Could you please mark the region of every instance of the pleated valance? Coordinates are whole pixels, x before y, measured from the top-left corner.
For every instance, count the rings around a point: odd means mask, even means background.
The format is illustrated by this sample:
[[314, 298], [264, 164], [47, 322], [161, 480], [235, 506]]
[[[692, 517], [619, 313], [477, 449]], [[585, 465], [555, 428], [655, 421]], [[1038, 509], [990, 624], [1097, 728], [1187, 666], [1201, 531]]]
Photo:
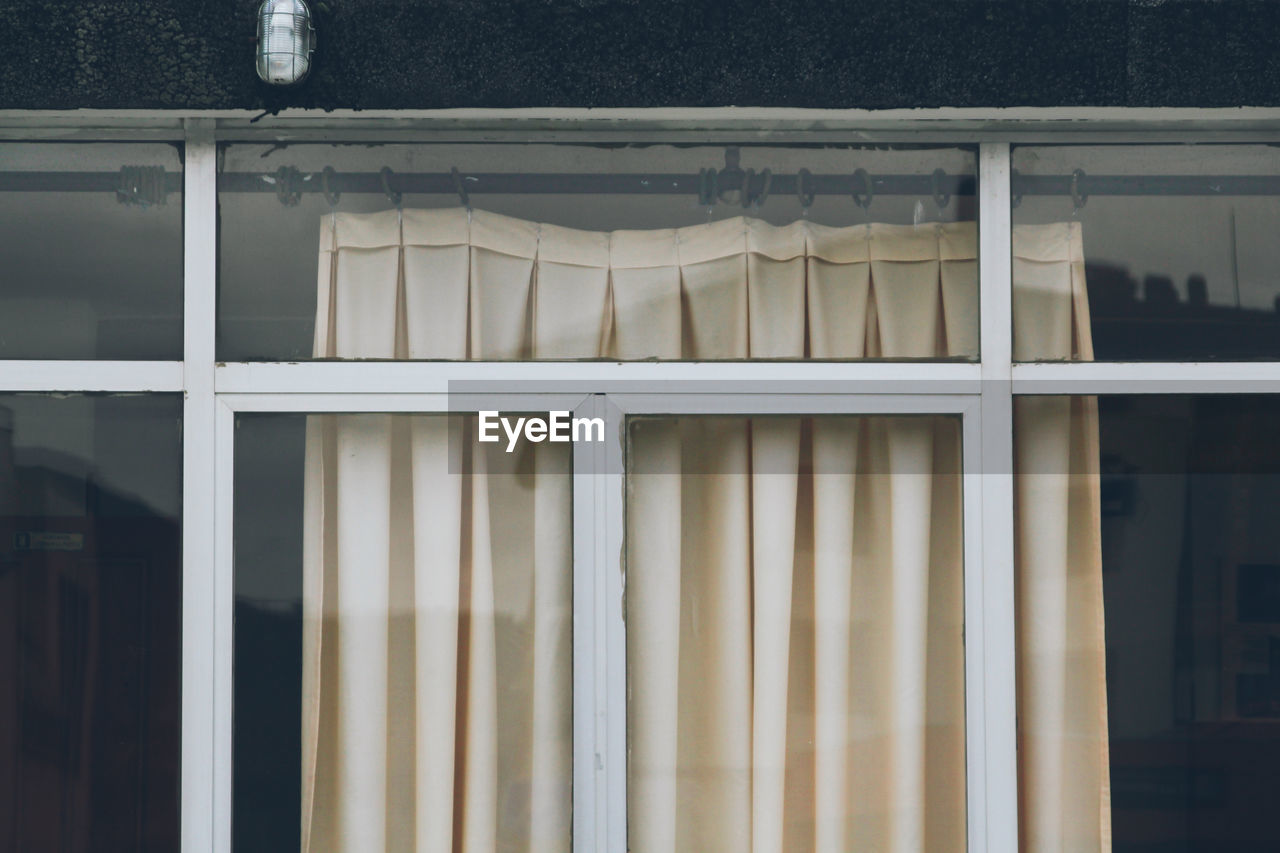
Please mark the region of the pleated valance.
[[973, 222], [831, 227], [801, 220], [781, 227], [743, 216], [684, 228], [596, 233], [457, 208], [330, 215], [321, 222], [316, 358], [509, 359], [728, 359], [977, 358], [978, 346], [976, 226]]

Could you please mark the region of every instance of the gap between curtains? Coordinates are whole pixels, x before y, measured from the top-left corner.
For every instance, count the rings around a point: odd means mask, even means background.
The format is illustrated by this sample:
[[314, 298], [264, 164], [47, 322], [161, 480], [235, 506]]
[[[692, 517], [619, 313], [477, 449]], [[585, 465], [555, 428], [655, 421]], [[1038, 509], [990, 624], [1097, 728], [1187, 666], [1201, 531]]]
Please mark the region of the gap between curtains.
[[[647, 452], [680, 472], [691, 429], [719, 464], [714, 477], [647, 477], [650, 488], [632, 487], [629, 512], [630, 842], [634, 851], [787, 850], [787, 815], [806, 791], [817, 851], [843, 849], [852, 832], [860, 849], [927, 850], [963, 847], [963, 663], [959, 626], [942, 618], [960, 593], [958, 497], [935, 473], [937, 459], [959, 460], [958, 433], [942, 436], [923, 418], [842, 425], [784, 419], [659, 429]], [[541, 444], [518, 461], [463, 449], [466, 427], [428, 416], [342, 415], [309, 419], [304, 570], [303, 851], [565, 850], [569, 833], [571, 541], [568, 457]], [[801, 221], [781, 228], [744, 217], [680, 229], [595, 233], [454, 209], [331, 215], [322, 222], [315, 355], [322, 358], [517, 359], [975, 357], [978, 349], [976, 235], [973, 223], [828, 227]], [[1025, 242], [1034, 257], [1015, 261], [1015, 311], [1084, 284], [1060, 273], [1079, 253], [1078, 223], [1014, 228], [1015, 254]], [[883, 699], [892, 710], [892, 733], [873, 774], [846, 755], [865, 655], [861, 640], [885, 653]], [[709, 790], [708, 819], [681, 823], [676, 770], [688, 717], [715, 710], [707, 736], [687, 745], [695, 759], [736, 770], [735, 780]], [[1029, 769], [1024, 746], [1024, 823], [1075, 821], [1064, 804], [1091, 797], [1028, 794], [1026, 780], [1072, 792], [1090, 785], [1064, 776], [1064, 750], [1049, 749]], [[813, 767], [797, 788], [789, 757], [799, 736], [788, 685], [812, 683]], [[695, 663], [685, 663], [688, 568], [706, 588]], [[880, 635], [863, 638], [856, 614], [868, 606], [858, 577], [870, 578], [887, 607]], [[529, 648], [501, 645], [503, 607], [528, 621]], [[1067, 721], [1033, 702], [1038, 742], [1059, 742]], [[813, 626], [807, 639], [795, 620], [797, 582], [812, 585]], [[887, 804], [873, 824], [859, 824], [847, 814], [863, 795]], [[861, 545], [855, 536], [869, 499], [883, 524]], [[1093, 694], [1081, 703], [1102, 711], [1102, 770], [1086, 756], [1087, 772], [1105, 777], [1105, 703]], [[1040, 607], [1053, 591], [1022, 582], [1019, 605]], [[691, 677], [707, 691], [692, 707], [679, 691]], [[1101, 597], [1068, 618], [1101, 621]], [[834, 472], [799, 482], [802, 463]], [[875, 470], [881, 487], [860, 489], [858, 475]], [[1040, 420], [1052, 435], [1062, 419], [1051, 412]], [[1062, 680], [1050, 659], [1045, 682]], [[858, 566], [859, 548], [877, 556]], [[1047, 574], [1065, 576], [1061, 558]], [[1105, 787], [1092, 801], [1105, 811]]]

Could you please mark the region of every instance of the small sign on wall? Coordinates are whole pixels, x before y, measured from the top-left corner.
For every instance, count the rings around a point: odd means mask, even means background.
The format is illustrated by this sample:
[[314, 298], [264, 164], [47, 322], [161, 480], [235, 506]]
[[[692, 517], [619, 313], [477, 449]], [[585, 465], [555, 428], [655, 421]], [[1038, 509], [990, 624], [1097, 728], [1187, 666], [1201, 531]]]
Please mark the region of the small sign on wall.
[[22, 531], [14, 534], [14, 551], [82, 551], [84, 547], [84, 535], [80, 533], [41, 531]]

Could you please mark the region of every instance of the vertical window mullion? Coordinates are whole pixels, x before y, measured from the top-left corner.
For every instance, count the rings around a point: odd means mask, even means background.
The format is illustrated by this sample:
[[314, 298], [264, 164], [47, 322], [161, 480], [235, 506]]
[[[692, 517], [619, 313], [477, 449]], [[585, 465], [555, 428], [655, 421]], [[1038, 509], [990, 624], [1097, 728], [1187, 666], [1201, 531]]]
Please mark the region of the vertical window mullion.
[[622, 414], [601, 395], [590, 395], [574, 413], [575, 417], [606, 419], [605, 442], [575, 442], [574, 447], [574, 628], [573, 702], [574, 712], [573, 842], [575, 853], [626, 851], [626, 663], [621, 564], [623, 529], [622, 459]]
[[1015, 853], [1018, 843], [1017, 804], [1014, 555], [1014, 515], [1012, 389], [1012, 325], [1010, 151], [1009, 143], [982, 143], [979, 158], [979, 239], [982, 385], [981, 392], [981, 564], [966, 566], [966, 660], [969, 784], [970, 850]]
[[214, 338], [216, 263], [216, 152], [210, 119], [189, 119], [186, 124], [184, 179], [184, 395], [182, 558], [182, 667], [181, 832], [183, 853], [204, 853], [230, 849], [230, 679], [224, 679], [227, 689], [219, 690], [218, 660], [229, 665], [230, 613], [220, 614], [228, 625], [219, 625], [217, 593], [222, 580], [215, 573], [215, 451]]
[[[573, 846], [575, 853], [586, 853], [596, 848], [600, 787], [596, 784], [597, 724], [599, 702], [597, 696], [597, 622], [599, 618], [595, 600], [596, 579], [599, 574], [596, 542], [599, 517], [594, 485], [595, 447], [589, 443], [575, 443], [573, 447], [573, 484], [572, 495], [573, 517], [573, 626], [572, 631], [573, 775], [572, 780], [573, 812]], [[594, 417], [595, 398], [589, 396], [574, 412], [575, 417]]]
[[598, 848], [623, 853], [628, 849], [627, 816], [627, 661], [624, 578], [625, 514], [625, 413], [608, 396], [596, 395], [597, 405], [596, 415], [605, 419], [605, 443], [594, 443], [598, 468], [592, 472], [603, 522], [598, 539], [601, 588], [599, 592], [607, 660], [603, 670], [607, 675], [604, 695], [607, 724], [602, 742], [605, 757], [603, 775], [608, 794], [602, 814], [607, 844]]

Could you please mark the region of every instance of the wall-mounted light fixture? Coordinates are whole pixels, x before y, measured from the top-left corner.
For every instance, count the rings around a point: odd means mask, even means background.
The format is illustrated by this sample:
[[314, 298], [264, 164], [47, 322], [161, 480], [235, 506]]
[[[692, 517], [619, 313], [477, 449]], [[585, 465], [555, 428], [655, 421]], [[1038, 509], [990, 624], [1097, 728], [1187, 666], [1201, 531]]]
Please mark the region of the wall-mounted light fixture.
[[304, 0], [264, 0], [258, 12], [256, 68], [258, 75], [263, 81], [275, 85], [290, 85], [302, 81], [310, 70], [315, 41], [315, 32], [310, 9]]

